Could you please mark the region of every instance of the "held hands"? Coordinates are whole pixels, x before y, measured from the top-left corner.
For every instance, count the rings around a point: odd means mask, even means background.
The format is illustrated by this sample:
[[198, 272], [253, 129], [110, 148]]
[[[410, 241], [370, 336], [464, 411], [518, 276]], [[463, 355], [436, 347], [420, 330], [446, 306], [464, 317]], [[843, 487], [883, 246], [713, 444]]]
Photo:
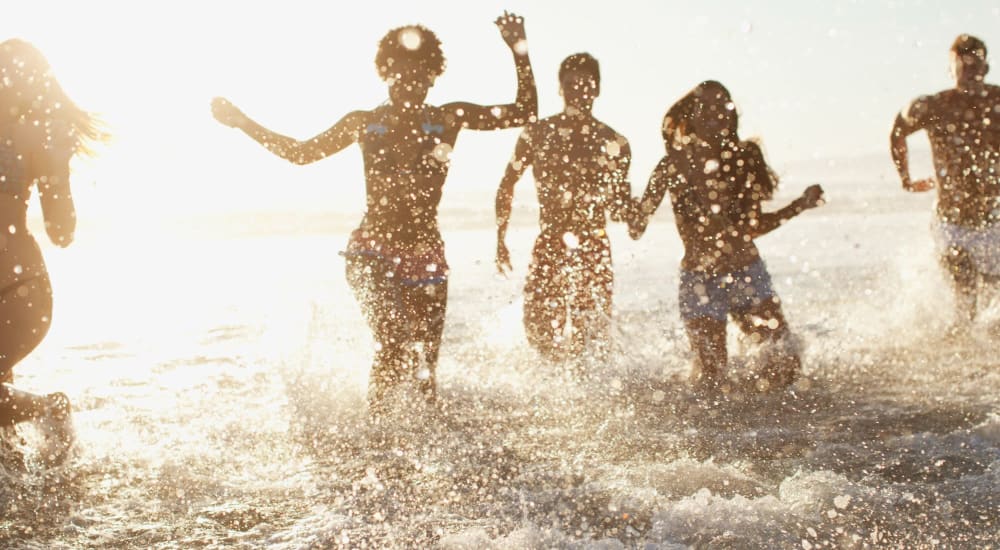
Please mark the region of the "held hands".
[[239, 109], [229, 101], [221, 97], [217, 97], [212, 99], [211, 107], [214, 118], [221, 123], [227, 126], [237, 128], [241, 127], [247, 120], [246, 115]]
[[522, 55], [526, 53], [527, 49], [526, 37], [523, 17], [505, 11], [504, 14], [497, 18], [495, 23], [499, 29], [506, 44], [517, 54]]
[[509, 252], [503, 240], [498, 239], [497, 243], [496, 260], [496, 265], [499, 273], [505, 275], [512, 271]]
[[645, 204], [639, 199], [633, 198], [629, 216], [626, 221], [629, 235], [632, 240], [637, 240], [642, 237], [646, 229], [653, 210], [651, 204]]

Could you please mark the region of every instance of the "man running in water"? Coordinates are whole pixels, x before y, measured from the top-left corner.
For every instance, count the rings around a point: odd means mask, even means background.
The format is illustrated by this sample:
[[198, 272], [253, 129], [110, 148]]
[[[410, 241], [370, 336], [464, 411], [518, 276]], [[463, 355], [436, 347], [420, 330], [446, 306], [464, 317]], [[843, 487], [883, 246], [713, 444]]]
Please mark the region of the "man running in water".
[[631, 157], [629, 143], [623, 136], [593, 116], [592, 105], [600, 90], [599, 62], [586, 52], [566, 57], [559, 69], [560, 88], [565, 104], [563, 112], [527, 125], [520, 136], [497, 193], [496, 206], [498, 232], [496, 263], [501, 274], [512, 269], [505, 238], [511, 211], [514, 186], [528, 167], [532, 165], [540, 207], [540, 234], [535, 243], [524, 292], [524, 324], [529, 343], [547, 359], [560, 361], [578, 356], [590, 343], [600, 359], [606, 356], [609, 335], [613, 280], [610, 244], [605, 230], [607, 214], [615, 221], [627, 221], [634, 209], [627, 178]]
[[[956, 87], [932, 95], [919, 97], [897, 115], [890, 137], [892, 155], [905, 191], [923, 192], [938, 188], [934, 229], [941, 262], [952, 282], [961, 324], [971, 323], [976, 318], [979, 289], [986, 283], [995, 283], [1000, 272], [1000, 172], [1000, 88], [983, 82], [988, 70], [985, 44], [978, 38], [963, 33], [956, 39], [951, 47], [952, 66]], [[924, 129], [930, 141], [936, 177], [912, 181], [909, 173], [907, 136]]]

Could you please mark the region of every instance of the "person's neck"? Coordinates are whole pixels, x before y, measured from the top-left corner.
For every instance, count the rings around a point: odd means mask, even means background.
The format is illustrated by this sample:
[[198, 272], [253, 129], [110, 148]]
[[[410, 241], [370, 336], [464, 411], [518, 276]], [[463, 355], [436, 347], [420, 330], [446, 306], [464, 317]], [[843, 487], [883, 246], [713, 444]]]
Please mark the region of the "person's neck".
[[592, 112], [592, 105], [565, 105], [564, 107], [563, 114], [570, 117], [590, 117]]
[[963, 77], [956, 80], [956, 88], [960, 90], [965, 90], [976, 89], [982, 86], [986, 75], [971, 75], [973, 76]]
[[417, 112], [424, 108], [425, 104], [424, 102], [402, 101], [404, 100], [396, 101], [390, 98], [389, 105], [393, 110], [404, 112]]
[[727, 148], [729, 143], [728, 140], [721, 139], [717, 137], [713, 137], [707, 141], [699, 137], [697, 141], [698, 150], [711, 156], [714, 158], [720, 157], [723, 151]]

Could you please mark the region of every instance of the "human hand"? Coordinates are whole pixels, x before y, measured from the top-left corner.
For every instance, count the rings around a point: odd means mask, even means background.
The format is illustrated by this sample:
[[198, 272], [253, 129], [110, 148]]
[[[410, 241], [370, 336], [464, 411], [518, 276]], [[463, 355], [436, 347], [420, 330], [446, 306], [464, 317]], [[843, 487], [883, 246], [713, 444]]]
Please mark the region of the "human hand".
[[904, 183], [904, 189], [913, 192], [925, 192], [934, 189], [936, 185], [934, 178], [923, 178], [911, 182], [908, 184]]
[[496, 265], [499, 273], [505, 275], [513, 270], [511, 266], [509, 252], [503, 240], [498, 240], [496, 254]]
[[230, 127], [241, 127], [243, 123], [248, 119], [243, 112], [225, 98], [217, 97], [212, 100], [211, 105], [213, 117], [218, 121], [223, 124]]
[[821, 186], [817, 184], [815, 184], [806, 188], [803, 193], [801, 198], [803, 202], [802, 204], [804, 209], [814, 208], [825, 204], [824, 192]]
[[642, 237], [647, 227], [652, 211], [652, 204], [644, 204], [638, 199], [632, 199], [632, 206], [630, 214], [627, 220], [628, 231], [629, 235], [632, 240], [637, 240]]
[[517, 54], [522, 55], [526, 53], [527, 49], [526, 37], [523, 17], [505, 11], [504, 14], [497, 18], [495, 23], [499, 29], [506, 44]]

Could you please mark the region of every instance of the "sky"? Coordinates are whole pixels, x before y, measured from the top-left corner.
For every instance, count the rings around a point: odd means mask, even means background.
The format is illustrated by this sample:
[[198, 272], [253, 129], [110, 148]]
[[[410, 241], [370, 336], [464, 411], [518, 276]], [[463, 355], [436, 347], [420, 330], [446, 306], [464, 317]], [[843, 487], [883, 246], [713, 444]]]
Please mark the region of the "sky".
[[[227, 96], [253, 118], [276, 131], [304, 139], [321, 132], [351, 110], [372, 108], [386, 100], [386, 88], [375, 73], [373, 60], [378, 40], [392, 27], [421, 22], [439, 35], [448, 64], [428, 98], [433, 104], [461, 100], [486, 104], [511, 102], [517, 83], [510, 55], [491, 22], [506, 9], [524, 16], [543, 117], [562, 108], [555, 75], [560, 61], [572, 52], [589, 51], [601, 61], [603, 82], [594, 113], [629, 139], [633, 150], [632, 180], [638, 194], [663, 151], [659, 123], [668, 106], [701, 80], [720, 79], [731, 90], [741, 115], [741, 135], [761, 137], [771, 162], [785, 177], [796, 162], [888, 154], [888, 133], [896, 113], [913, 97], [950, 87], [948, 48], [959, 32], [975, 33], [994, 49], [1000, 48], [1000, 5], [993, 1], [932, 2], [915, 0], [692, 2], [669, 1], [425, 2], [398, 1], [356, 2], [290, 0], [263, 2], [188, 0], [135, 2], [34, 0], [7, 4], [0, 19], [0, 36], [25, 38], [43, 49], [64, 87], [81, 106], [101, 114], [113, 139], [96, 157], [76, 163], [74, 183], [78, 199], [95, 215], [145, 217], [155, 215], [267, 209], [363, 210], [361, 155], [354, 147], [314, 165], [298, 167], [274, 157], [239, 132], [217, 124], [209, 115], [212, 96]], [[517, 130], [484, 133], [466, 132], [458, 139], [447, 191], [495, 189], [514, 145]]]

